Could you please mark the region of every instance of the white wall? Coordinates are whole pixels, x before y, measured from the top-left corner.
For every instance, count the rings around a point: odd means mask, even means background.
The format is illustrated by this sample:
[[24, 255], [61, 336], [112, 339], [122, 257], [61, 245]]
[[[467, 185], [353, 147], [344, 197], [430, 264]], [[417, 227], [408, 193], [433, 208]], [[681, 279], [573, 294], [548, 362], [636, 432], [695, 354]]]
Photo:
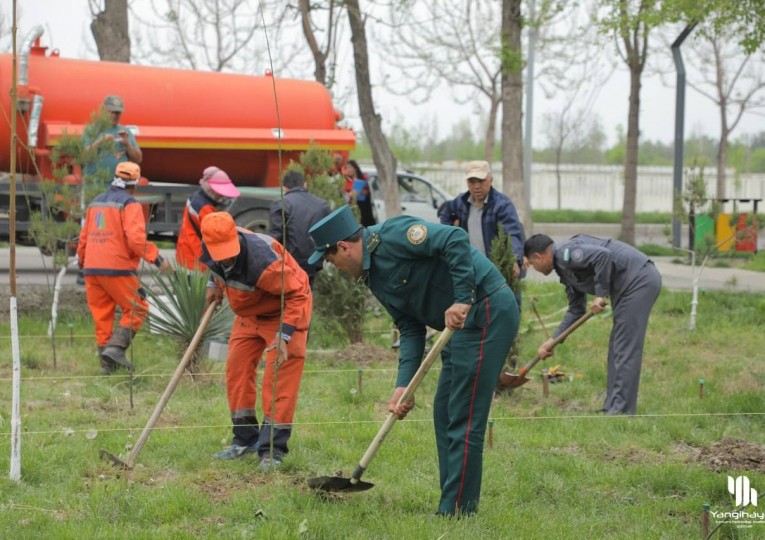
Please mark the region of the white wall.
[[[623, 199], [623, 166], [563, 165], [561, 169], [561, 209], [621, 211]], [[673, 175], [671, 167], [638, 167], [638, 180], [637, 212], [657, 211], [671, 212], [673, 208]], [[546, 164], [533, 164], [532, 169], [532, 185], [531, 202], [534, 209], [557, 209], [558, 187], [555, 166]], [[461, 163], [451, 162], [440, 165], [428, 164], [419, 164], [412, 169], [442, 186], [445, 190], [454, 195], [466, 190]], [[740, 179], [735, 179], [732, 169], [728, 174], [727, 196], [734, 198], [756, 198], [765, 199], [765, 174], [742, 175]], [[714, 193], [716, 180], [714, 169], [707, 169], [705, 173], [708, 193]], [[496, 184], [502, 181], [501, 163], [493, 163], [492, 167]], [[739, 206], [741, 211], [751, 211], [751, 205]], [[765, 210], [765, 204], [761, 204], [760, 211]]]

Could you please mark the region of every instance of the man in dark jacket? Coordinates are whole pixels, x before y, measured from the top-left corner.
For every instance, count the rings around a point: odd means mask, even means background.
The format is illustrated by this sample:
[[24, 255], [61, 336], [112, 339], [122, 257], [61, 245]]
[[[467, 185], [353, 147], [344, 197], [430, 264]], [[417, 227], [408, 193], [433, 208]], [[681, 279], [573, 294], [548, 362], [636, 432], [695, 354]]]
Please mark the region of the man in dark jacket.
[[273, 201], [270, 210], [270, 224], [269, 235], [284, 245], [289, 253], [293, 256], [303, 270], [307, 273], [311, 288], [317, 271], [321, 268], [321, 261], [317, 264], [309, 264], [308, 259], [314, 251], [314, 243], [308, 231], [312, 226], [330, 213], [329, 205], [325, 200], [311, 194], [306, 190], [304, 176], [296, 171], [288, 171], [283, 178], [284, 198], [284, 216], [282, 216], [282, 208], [281, 201]]
[[[441, 224], [457, 226], [468, 232], [471, 245], [483, 254], [490, 258], [492, 241], [497, 236], [500, 225], [511, 240], [513, 252], [517, 259], [513, 272], [515, 278], [523, 277], [524, 273], [522, 261], [525, 233], [514, 205], [508, 197], [492, 187], [493, 180], [489, 163], [485, 161], [471, 161], [466, 165], [465, 174], [468, 190], [449, 202], [440, 210], [439, 217]], [[520, 292], [516, 297], [520, 306]]]
[[[661, 276], [650, 259], [632, 246], [613, 239], [603, 239], [585, 235], [577, 235], [558, 245], [547, 235], [535, 234], [525, 242], [524, 254], [533, 268], [547, 276], [554, 270], [565, 287], [569, 303], [568, 311], [553, 337], [560, 334], [587, 311], [587, 294], [595, 295], [589, 307], [595, 313], [602, 312], [609, 297], [613, 306], [613, 326], [608, 347], [607, 393], [602, 413], [635, 415], [644, 343], [650, 313], [661, 289]], [[538, 352], [543, 359], [552, 355], [552, 337], [541, 345]]]

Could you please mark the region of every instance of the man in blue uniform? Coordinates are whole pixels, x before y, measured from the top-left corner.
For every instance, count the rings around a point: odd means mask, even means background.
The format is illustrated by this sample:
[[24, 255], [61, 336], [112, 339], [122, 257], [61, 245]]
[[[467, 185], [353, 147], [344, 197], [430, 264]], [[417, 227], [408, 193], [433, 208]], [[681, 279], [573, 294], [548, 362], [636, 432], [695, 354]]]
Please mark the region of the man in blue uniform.
[[459, 228], [430, 223], [408, 216], [399, 216], [365, 229], [359, 225], [348, 206], [343, 206], [310, 228], [317, 250], [308, 261], [314, 263], [324, 257], [339, 269], [364, 282], [393, 318], [401, 333], [400, 356], [396, 388], [389, 402], [389, 410], [402, 418], [414, 407], [414, 399], [399, 406], [397, 402], [421, 363], [425, 345], [426, 327], [459, 329], [441, 353], [443, 365], [434, 402], [434, 419], [439, 462], [441, 496], [437, 514], [447, 516], [474, 514], [480, 497], [484, 435], [494, 387], [518, 328], [519, 313], [514, 296], [503, 277], [489, 260], [470, 245], [467, 233]]
[[[558, 336], [587, 310], [587, 294], [595, 295], [589, 308], [596, 313], [602, 312], [609, 297], [613, 305], [613, 326], [609, 342], [607, 376], [607, 395], [602, 411], [609, 414], [635, 414], [637, 401], [644, 342], [650, 312], [661, 290], [661, 276], [649, 258], [633, 247], [614, 239], [602, 239], [585, 235], [577, 235], [559, 245], [546, 235], [538, 234], [529, 238], [524, 245], [524, 255], [536, 271], [549, 275], [554, 269], [566, 287], [569, 304], [568, 311], [553, 336]], [[538, 352], [543, 359], [552, 355], [552, 337], [541, 344]]]

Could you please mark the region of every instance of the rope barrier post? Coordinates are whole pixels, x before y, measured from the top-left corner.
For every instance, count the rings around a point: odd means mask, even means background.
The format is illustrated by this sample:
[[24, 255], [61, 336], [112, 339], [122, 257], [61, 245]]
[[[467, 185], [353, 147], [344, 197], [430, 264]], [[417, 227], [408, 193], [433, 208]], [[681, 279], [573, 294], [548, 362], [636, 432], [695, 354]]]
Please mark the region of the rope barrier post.
[[489, 418], [488, 423], [488, 444], [489, 448], [493, 448], [493, 434], [494, 420]]
[[548, 368], [544, 368], [542, 372], [542, 382], [543, 398], [547, 398], [549, 394]]
[[73, 346], [73, 327], [74, 327], [73, 323], [69, 323], [68, 327], [69, 327], [70, 346]]
[[709, 517], [710, 503], [703, 503], [702, 524], [702, 534], [701, 536], [702, 540], [707, 539], [709, 534]]
[[704, 386], [705, 382], [703, 378], [700, 378], [699, 381], [699, 399], [703, 399], [704, 390]]
[[358, 369], [358, 381], [357, 386], [359, 395], [361, 395], [362, 391], [363, 370], [364, 369]]

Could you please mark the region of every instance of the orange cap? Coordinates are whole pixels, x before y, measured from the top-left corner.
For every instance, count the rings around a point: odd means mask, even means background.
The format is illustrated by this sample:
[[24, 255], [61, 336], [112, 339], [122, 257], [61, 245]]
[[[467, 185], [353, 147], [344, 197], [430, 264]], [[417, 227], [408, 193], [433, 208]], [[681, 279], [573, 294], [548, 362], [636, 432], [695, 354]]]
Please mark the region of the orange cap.
[[214, 212], [202, 218], [201, 229], [204, 243], [213, 260], [218, 261], [237, 256], [240, 251], [239, 240], [235, 222], [230, 214], [226, 212]]
[[128, 161], [117, 163], [114, 175], [127, 181], [126, 184], [130, 185], [136, 182], [129, 182], [133, 180], [137, 181], [140, 177], [141, 173], [140, 170], [140, 166], [135, 163]]

